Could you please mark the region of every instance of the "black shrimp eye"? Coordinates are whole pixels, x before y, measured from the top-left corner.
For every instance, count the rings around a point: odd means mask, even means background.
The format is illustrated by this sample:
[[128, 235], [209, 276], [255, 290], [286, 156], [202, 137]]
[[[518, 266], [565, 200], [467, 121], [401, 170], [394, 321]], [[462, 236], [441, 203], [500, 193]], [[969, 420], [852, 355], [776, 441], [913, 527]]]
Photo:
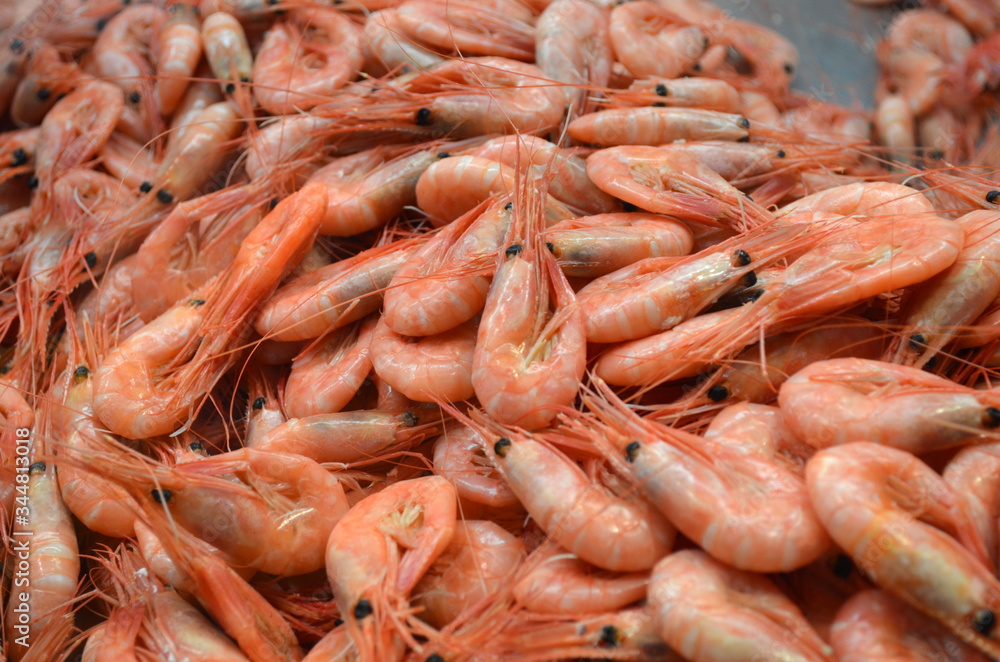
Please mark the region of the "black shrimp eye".
[[510, 211], [511, 211], [513, 207], [513, 203], [512, 202], [508, 202], [504, 207], [504, 210], [509, 212]]
[[353, 610], [353, 614], [356, 620], [362, 620], [373, 613], [373, 608], [369, 601], [363, 599], [358, 601]]
[[744, 117], [740, 117], [737, 121], [737, 125], [741, 128], [748, 129], [750, 128], [750, 122], [748, 118]]
[[908, 343], [910, 348], [916, 350], [923, 349], [926, 345], [926, 337], [922, 334], [918, 333], [911, 336]]
[[505, 253], [505, 257], [508, 259], [517, 255], [522, 252], [523, 248], [520, 244], [514, 244], [506, 249]]
[[984, 635], [988, 635], [992, 630], [997, 621], [995, 615], [990, 609], [980, 609], [973, 614], [972, 626], [977, 632]]
[[993, 407], [988, 407], [986, 411], [987, 419], [984, 423], [985, 427], [990, 428], [997, 428], [1000, 424], [1000, 409]]
[[659, 96], [664, 97], [668, 96], [668, 88], [663, 84], [657, 84], [655, 88], [655, 93]]
[[195, 441], [189, 444], [189, 450], [196, 452], [203, 452], [203, 444], [199, 441]]
[[21, 52], [24, 46], [24, 41], [20, 39], [15, 39], [10, 42], [10, 47], [9, 45], [11, 51], [17, 53]]
[[45, 101], [51, 97], [51, 91], [47, 88], [40, 88], [36, 94], [36, 98], [40, 101]]
[[96, 266], [97, 262], [97, 256], [95, 252], [92, 251], [87, 253], [84, 257], [87, 267], [92, 269]]
[[450, 153], [446, 152], [447, 151], [442, 151], [437, 154], [437, 158], [442, 159], [448, 158], [451, 156]]
[[259, 396], [253, 401], [252, 406], [253, 410], [261, 410], [265, 405], [266, 401], [263, 396]]
[[837, 577], [845, 579], [850, 576], [854, 566], [850, 557], [844, 554], [838, 554], [834, 562], [833, 571]]
[[986, 202], [992, 204], [996, 204], [1000, 199], [1000, 190], [991, 190], [986, 193], [985, 198]]
[[164, 204], [169, 204], [173, 202], [174, 198], [172, 194], [168, 191], [164, 189], [160, 189], [156, 194], [157, 199]]
[[28, 160], [28, 156], [26, 152], [23, 148], [18, 148], [13, 151], [12, 156], [12, 165], [16, 167], [17, 166], [24, 165]]
[[199, 299], [192, 299], [187, 302], [188, 304], [189, 305], [193, 307], [197, 307], [205, 304], [207, 300]]
[[640, 442], [636, 441], [632, 441], [627, 445], [625, 449], [626, 455], [626, 461], [633, 462], [637, 456], [641, 446]]
[[141, 99], [141, 94], [137, 91], [132, 91], [129, 95], [128, 99], [133, 105], [137, 105]]
[[743, 284], [748, 287], [754, 286], [757, 282], [757, 277], [754, 271], [749, 271], [743, 278]]
[[79, 383], [83, 380], [89, 377], [90, 373], [89, 369], [85, 365], [80, 365], [74, 370], [73, 377], [75, 382]]
[[153, 187], [152, 183], [148, 181], [144, 181], [139, 185], [139, 190], [143, 193], [147, 193], [151, 191]]
[[729, 391], [724, 385], [714, 385], [707, 390], [707, 397], [714, 402], [719, 402], [729, 397]]
[[785, 158], [787, 153], [783, 150], [778, 150], [776, 153], [776, 157], [779, 158]]
[[791, 74], [794, 72], [795, 68], [793, 64], [791, 63], [786, 63], [784, 66], [784, 70], [787, 74]]
[[29, 474], [34, 475], [40, 474], [45, 472], [46, 468], [46, 463], [39, 461], [34, 463], [29, 466]]
[[431, 112], [429, 108], [422, 108], [417, 111], [416, 116], [416, 124], [419, 126], [427, 126], [430, 124], [430, 120]]
[[278, 204], [280, 200], [277, 197], [273, 198], [269, 201], [269, 207], [272, 211]]
[[750, 265], [751, 257], [744, 249], [740, 249], [733, 253], [733, 259], [732, 261], [734, 266], [739, 267]]
[[601, 628], [598, 643], [599, 646], [608, 647], [616, 647], [619, 642], [619, 636], [618, 629], [612, 625], [607, 625]]
[[494, 452], [499, 458], [504, 458], [508, 452], [511, 445], [510, 439], [506, 438], [500, 438], [494, 445]]
[[234, 83], [228, 83], [225, 88], [225, 92], [228, 94], [232, 94], [234, 93], [236, 88]]
[[162, 489], [151, 489], [151, 495], [153, 499], [156, 503], [163, 504], [167, 503], [172, 497], [172, 493], [168, 490]]
[[402, 418], [403, 424], [408, 427], [412, 427], [416, 426], [419, 422], [419, 418], [413, 413], [408, 411], [403, 413]]
[[444, 658], [440, 655], [436, 653], [430, 655], [426, 658], [425, 662], [444, 662]]
[[39, 180], [36, 176], [32, 175], [27, 179], [27, 185], [29, 189], [33, 189], [37, 188], [39, 184]]

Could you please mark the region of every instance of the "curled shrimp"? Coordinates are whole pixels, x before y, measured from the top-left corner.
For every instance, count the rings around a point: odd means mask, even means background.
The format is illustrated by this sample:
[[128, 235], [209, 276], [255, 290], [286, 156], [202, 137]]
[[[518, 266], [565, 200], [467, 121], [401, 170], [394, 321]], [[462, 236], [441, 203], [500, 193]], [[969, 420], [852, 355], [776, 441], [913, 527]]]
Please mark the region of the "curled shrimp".
[[653, 76], [673, 78], [690, 71], [709, 45], [709, 37], [696, 25], [692, 25], [654, 3], [641, 0], [619, 5], [612, 10], [609, 31], [616, 56], [638, 79]]
[[966, 642], [995, 657], [1000, 651], [995, 615], [1000, 605], [1000, 585], [989, 565], [989, 558], [963, 500], [931, 468], [907, 452], [876, 444], [860, 442], [825, 449], [813, 456], [806, 468], [806, 482], [817, 514], [835, 542], [851, 556], [859, 569], [879, 586], [947, 626]]
[[462, 55], [495, 56], [530, 62], [535, 60], [533, 14], [520, 3], [507, 0], [494, 0], [490, 2], [470, 2], [466, 0], [409, 0], [397, 6], [395, 19], [405, 35], [440, 52], [456, 52]]
[[535, 60], [538, 67], [550, 78], [563, 84], [563, 91], [575, 114], [580, 114], [588, 110], [587, 89], [593, 87], [602, 88], [608, 86], [614, 59], [609, 32], [610, 13], [606, 9], [584, 0], [556, 0], [547, 6], [537, 19], [535, 42]]
[[365, 58], [363, 70], [370, 75], [380, 76], [402, 67], [418, 70], [431, 69], [444, 62], [444, 58], [412, 40], [402, 32], [397, 9], [391, 8], [372, 12], [365, 21], [362, 40]]
[[200, 17], [196, 5], [178, 2], [167, 7], [167, 18], [157, 40], [155, 97], [160, 115], [171, 116], [180, 104], [202, 56], [202, 40], [200, 30]]
[[992, 563], [996, 566], [1000, 560], [1000, 532], [997, 525], [1000, 520], [1000, 475], [1000, 446], [997, 441], [968, 447], [961, 450], [950, 460], [942, 473], [944, 480], [956, 493], [965, 496], [970, 517], [983, 541]]
[[485, 441], [480, 434], [470, 427], [463, 426], [449, 426], [435, 444], [433, 450], [433, 460], [435, 473], [444, 477], [455, 486], [457, 494], [463, 507], [471, 502], [488, 506], [493, 513], [501, 509], [519, 505], [518, 498], [486, 458], [484, 450]]
[[396, 623], [399, 611], [406, 608], [410, 592], [453, 539], [456, 523], [456, 495], [453, 487], [441, 477], [431, 476], [395, 483], [359, 502], [338, 523], [330, 535], [326, 547], [326, 569], [339, 608], [359, 653], [361, 662], [379, 662], [401, 659], [403, 652], [401, 634]]
[[699, 550], [683, 550], [666, 557], [654, 569], [648, 591], [648, 600], [658, 632], [667, 644], [693, 662], [731, 662], [736, 660], [779, 659], [814, 662], [832, 660], [832, 650], [820, 638], [793, 602], [765, 577], [725, 566]]
[[285, 409], [290, 417], [297, 418], [313, 415], [340, 411], [354, 396], [371, 370], [372, 366], [369, 350], [375, 323], [374, 319], [359, 323], [339, 334], [332, 334], [321, 342], [306, 350], [294, 360], [285, 385], [284, 394]]

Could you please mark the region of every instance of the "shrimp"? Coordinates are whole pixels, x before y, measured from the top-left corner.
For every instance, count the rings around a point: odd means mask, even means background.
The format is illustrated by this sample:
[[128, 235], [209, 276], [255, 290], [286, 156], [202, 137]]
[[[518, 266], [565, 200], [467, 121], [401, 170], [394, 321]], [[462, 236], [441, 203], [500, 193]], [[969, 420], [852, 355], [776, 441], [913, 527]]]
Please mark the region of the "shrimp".
[[648, 603], [657, 631], [667, 644], [693, 662], [733, 662], [737, 660], [777, 659], [801, 662], [832, 661], [832, 650], [820, 638], [796, 606], [769, 579], [756, 574], [727, 567], [698, 550], [683, 550], [666, 557], [654, 568], [648, 591]]
[[469, 2], [465, 0], [409, 0], [397, 6], [395, 19], [403, 32], [418, 43], [446, 52], [455, 52], [461, 55], [495, 56], [530, 62], [535, 60], [533, 14], [517, 2]]
[[179, 2], [168, 6], [166, 22], [156, 39], [156, 80], [154, 92], [157, 108], [160, 114], [166, 117], [172, 115], [182, 101], [191, 79], [194, 75], [202, 54], [202, 39], [200, 29], [200, 15], [196, 5]]
[[690, 24], [652, 2], [641, 0], [619, 5], [612, 10], [609, 29], [610, 37], [617, 58], [637, 78], [657, 77], [674, 78], [691, 71], [693, 66], [709, 46], [710, 40], [700, 27]]
[[[546, 74], [536, 66], [500, 57], [487, 56], [448, 60], [425, 73], [418, 74], [406, 83], [407, 90], [426, 95], [428, 102], [416, 112], [415, 118], [418, 125], [444, 132], [456, 139], [499, 133], [541, 134], [557, 126], [562, 119], [566, 99], [559, 87], [544, 84]], [[437, 93], [448, 89], [446, 95]]]
[[474, 413], [471, 427], [485, 439], [496, 439], [492, 446], [487, 442], [483, 446], [486, 455], [531, 516], [553, 541], [581, 559], [600, 568], [618, 572], [631, 572], [649, 569], [671, 550], [677, 531], [643, 498], [619, 496], [587, 474], [572, 460], [529, 432], [516, 432], [487, 419], [481, 413]]
[[64, 62], [56, 46], [42, 42], [32, 49], [24, 70], [10, 104], [10, 117], [18, 127], [27, 127], [39, 124], [61, 95], [65, 94], [93, 79], [88, 75], [83, 73], [76, 62]]
[[[245, 239], [230, 268], [195, 294], [206, 298], [180, 302], [109, 353], [98, 368], [93, 407], [99, 418], [115, 432], [129, 438], [139, 438], [172, 432], [190, 414], [195, 401], [206, 394], [235, 358], [228, 351], [231, 344], [251, 331], [243, 322], [258, 304], [269, 297], [283, 276], [312, 245], [326, 201], [324, 189], [318, 185], [308, 185], [279, 203]], [[173, 359], [186, 366], [165, 379], [163, 374]], [[206, 332], [197, 348], [192, 347], [195, 334], [204, 328]]]
[[384, 226], [401, 214], [406, 207], [417, 203], [416, 186], [423, 173], [448, 153], [424, 150], [412, 154], [393, 157], [392, 152], [383, 146], [375, 148], [336, 160], [314, 172], [308, 181], [322, 182], [328, 189], [328, 204], [321, 228], [321, 234], [333, 236], [349, 236]]
[[370, 319], [330, 336], [301, 354], [294, 360], [285, 385], [284, 396], [285, 409], [290, 417], [297, 418], [340, 411], [353, 398], [372, 368], [369, 350], [375, 324], [375, 319]]
[[[658, 76], [649, 76], [635, 81], [625, 90], [612, 92], [612, 102], [617, 106], [653, 106], [657, 107], [674, 106], [705, 109], [727, 113], [740, 113], [744, 103], [738, 90], [724, 81], [709, 78], [689, 77], [672, 79]], [[727, 149], [736, 148], [730, 143], [725, 143]], [[767, 121], [763, 124], [777, 124], [777, 121]], [[756, 119], [749, 116], [750, 121]]]
[[875, 116], [876, 132], [880, 143], [891, 149], [891, 154], [905, 162], [909, 161], [916, 152], [915, 131], [915, 124], [913, 116], [904, 99], [897, 95], [890, 95], [881, 100], [878, 105]]
[[364, 251], [355, 256], [318, 269], [285, 284], [264, 304], [254, 322], [254, 327], [259, 334], [272, 339], [284, 341], [301, 340], [320, 337], [327, 332], [361, 319], [379, 308], [382, 302], [382, 291], [386, 288], [398, 269], [418, 247], [421, 241], [412, 239], [406, 239]]
[[778, 401], [788, 423], [800, 438], [818, 448], [864, 440], [897, 448], [916, 454], [970, 443], [1000, 426], [1000, 402], [991, 391], [978, 391], [914, 368], [858, 358], [842, 358], [815, 362], [796, 373], [781, 386]]
[[479, 314], [487, 300], [496, 255], [509, 233], [513, 218], [513, 203], [509, 202], [509, 196], [495, 196], [450, 224], [415, 251], [396, 273], [385, 294], [383, 320], [396, 333], [409, 336], [425, 336], [439, 334], [454, 328]]
[[658, 257], [680, 257], [689, 253], [693, 245], [693, 235], [683, 223], [660, 215], [643, 213], [611, 213], [564, 220], [547, 228], [543, 234], [565, 275], [592, 278], [608, 274], [643, 259]]
[[427, 49], [403, 34], [398, 17], [397, 10], [393, 8], [372, 12], [365, 21], [362, 39], [365, 59], [363, 70], [372, 76], [381, 76], [398, 69], [429, 70], [446, 61], [443, 57]]
[[910, 453], [881, 445], [861, 442], [825, 449], [813, 456], [806, 468], [806, 480], [815, 511], [836, 543], [851, 556], [860, 570], [877, 585], [943, 624], [965, 641], [993, 657], [1000, 653], [995, 615], [1000, 599], [1000, 584], [989, 565], [989, 557], [961, 496], [955, 493], [940, 476]]
[[796, 472], [774, 458], [776, 447], [751, 448], [726, 436], [700, 437], [639, 417], [599, 382], [603, 398], [588, 395], [583, 399], [595, 416], [575, 415], [574, 428], [596, 445], [612, 466], [631, 478], [638, 488], [677, 529], [718, 560], [739, 569], [760, 572], [786, 572], [804, 566], [819, 558], [830, 546], [830, 541], [811, 505], [804, 481]]
[[[135, 518], [138, 511], [138, 505], [125, 490], [113, 482], [100, 479], [70, 465], [59, 468], [58, 479], [63, 501], [68, 509], [90, 530], [112, 537], [124, 537], [133, 535]], [[93, 382], [90, 371], [84, 364], [73, 369], [72, 384], [67, 392], [59, 422], [60, 434], [71, 453], [77, 449], [84, 451], [90, 446], [90, 439], [97, 434], [92, 404]]]
[[474, 394], [473, 379], [474, 352], [477, 346], [476, 331], [478, 320], [473, 319], [440, 334], [416, 338], [398, 335], [389, 326], [384, 316], [380, 316], [370, 344], [370, 353], [375, 373], [411, 400], [423, 402], [458, 401], [470, 398]]
[[1000, 444], [993, 442], [962, 449], [950, 460], [941, 475], [955, 493], [963, 495], [966, 499], [970, 517], [984, 543], [985, 547], [994, 566], [1000, 561], [1000, 532], [998, 532], [998, 520], [1000, 520], [1000, 492], [997, 488], [1000, 484]]
[[269, 30], [257, 52], [252, 71], [254, 95], [260, 106], [270, 113], [278, 115], [311, 109], [331, 96], [341, 87], [356, 77], [364, 61], [361, 44], [361, 32], [350, 19], [336, 9], [321, 7], [306, 9], [295, 7], [289, 13], [290, 22], [278, 23]]
[[507, 586], [509, 579], [523, 562], [525, 557], [525, 543], [491, 521], [468, 520], [456, 522], [454, 534], [449, 544], [413, 589], [412, 604], [424, 610], [419, 613], [419, 619], [437, 628], [444, 627], [488, 597], [501, 593]]
[[396, 614], [407, 606], [407, 597], [434, 562], [447, 548], [454, 536], [456, 524], [456, 495], [453, 487], [442, 477], [430, 476], [395, 483], [359, 502], [338, 523], [330, 535], [326, 547], [326, 569], [340, 612], [345, 620], [362, 662], [386, 662], [403, 658], [403, 646]]
[[524, 242], [510, 245], [504, 253], [505, 261], [497, 267], [479, 326], [473, 359], [472, 382], [476, 395], [487, 412], [499, 422], [518, 425], [527, 429], [542, 427], [555, 416], [557, 407], [570, 404], [575, 397], [585, 370], [586, 356], [586, 337], [583, 313], [566, 278], [559, 269], [555, 256], [545, 247], [540, 232], [543, 196], [529, 189], [530, 193], [519, 199], [511, 238]]
[[935, 214], [936, 210], [933, 203], [922, 193], [911, 188], [890, 182], [861, 182], [826, 189], [799, 199], [779, 209], [776, 216], [781, 218], [812, 211], [818, 211], [847, 216], [858, 216], [865, 218], [903, 214], [910, 215]]
[[689, 108], [674, 108], [646, 107], [642, 108], [614, 108], [587, 114], [570, 122], [567, 129], [570, 136], [582, 142], [608, 147], [626, 145], [658, 145], [677, 141], [708, 140], [749, 141], [751, 132], [749, 119], [739, 115], [714, 111]]
[[845, 662], [859, 662], [877, 657], [884, 660], [896, 659], [917, 662], [930, 662], [936, 660], [947, 660], [951, 662], [986, 662], [987, 658], [933, 620], [883, 591], [871, 589], [858, 593], [845, 603], [839, 611], [831, 629], [831, 642], [838, 661]]
[[320, 463], [359, 463], [378, 459], [399, 451], [413, 448], [440, 432], [440, 425], [433, 422], [421, 424], [418, 415], [411, 411], [351, 411], [328, 414], [320, 414], [297, 419], [291, 419], [271, 430], [254, 446], [255, 450], [293, 454], [308, 458]]
[[550, 550], [540, 550], [530, 557], [523, 572], [519, 574], [513, 589], [514, 598], [529, 611], [540, 613], [561, 613], [568, 614], [581, 613], [608, 612], [620, 609], [645, 598], [650, 572], [611, 573], [599, 570], [557, 547]]
[[604, 191], [647, 211], [674, 216], [682, 220], [722, 226], [741, 231], [769, 222], [773, 217], [769, 212], [755, 204], [718, 173], [698, 160], [680, 151], [664, 148], [633, 146], [623, 146], [599, 150], [588, 159], [587, 174]]
[[551, 79], [563, 84], [563, 92], [575, 116], [588, 111], [587, 89], [608, 87], [614, 58], [609, 33], [609, 11], [585, 0], [557, 0], [546, 7], [537, 20], [535, 31], [535, 63]]
[[463, 504], [472, 503], [488, 506], [491, 513], [520, 504], [516, 495], [493, 467], [489, 463], [483, 450], [486, 441], [474, 429], [464, 426], [449, 426], [435, 444], [433, 448], [433, 461], [435, 474], [442, 476], [455, 486], [458, 497]]
[[968, 213], [955, 220], [966, 232], [962, 250], [953, 265], [915, 289], [911, 306], [901, 321], [909, 336], [906, 342], [900, 342], [893, 353], [893, 360], [898, 363], [903, 358], [908, 365], [924, 365], [949, 343], [961, 329], [975, 321], [1000, 294], [1000, 264], [997, 257], [1000, 238], [1000, 212], [982, 210]]
[[250, 83], [253, 71], [253, 58], [244, 29], [238, 19], [231, 14], [220, 11], [207, 16], [201, 24], [201, 33], [205, 55], [215, 77], [218, 81], [223, 92], [234, 97], [244, 117], [250, 109], [249, 95], [246, 91], [244, 85]]

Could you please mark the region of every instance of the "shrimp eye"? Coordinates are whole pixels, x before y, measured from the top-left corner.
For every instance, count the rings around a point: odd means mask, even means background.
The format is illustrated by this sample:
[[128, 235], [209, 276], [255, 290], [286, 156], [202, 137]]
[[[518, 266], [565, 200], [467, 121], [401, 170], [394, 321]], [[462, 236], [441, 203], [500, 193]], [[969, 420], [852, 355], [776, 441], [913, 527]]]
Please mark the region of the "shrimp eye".
[[34, 475], [44, 473], [46, 469], [46, 464], [41, 461], [33, 463], [29, 467], [29, 474]]
[[744, 117], [740, 117], [737, 121], [737, 125], [741, 128], [748, 129], [750, 128], [750, 122], [748, 118]]
[[16, 148], [12, 154], [13, 160], [11, 165], [16, 166], [24, 165], [28, 160], [27, 154], [23, 148]]
[[143, 181], [139, 187], [140, 192], [147, 193], [151, 191], [153, 187], [152, 183], [148, 181]]
[[638, 209], [638, 207], [628, 202], [623, 202], [622, 205], [624, 212], [636, 212]]
[[785, 158], [787, 153], [783, 150], [778, 150], [776, 153], [776, 157], [779, 158]]
[[95, 26], [97, 31], [99, 32], [103, 30], [108, 20], [103, 18], [96, 21]]
[[225, 88], [225, 92], [228, 94], [232, 94], [234, 93], [236, 88], [234, 83], [228, 83]]
[[416, 415], [411, 412], [405, 412], [402, 416], [403, 424], [409, 427], [413, 427], [417, 425], [419, 421], [419, 419]]
[[911, 349], [918, 350], [923, 348], [926, 344], [926, 337], [922, 334], [917, 333], [911, 336], [909, 340], [909, 346]]
[[508, 202], [504, 207], [504, 210], [509, 212], [510, 211], [511, 211], [513, 207], [513, 203], [512, 202]]
[[343, 624], [343, 620], [339, 618], [335, 618], [334, 623], [334, 627], [338, 627]]
[[272, 210], [278, 205], [279, 201], [279, 199], [275, 197], [276, 198], [272, 198], [269, 202], [269, 208]]
[[97, 256], [95, 252], [92, 251], [87, 253], [84, 257], [84, 259], [88, 268], [94, 268], [97, 263]]
[[18, 53], [22, 51], [24, 46], [24, 41], [20, 39], [15, 39], [10, 42], [10, 50], [13, 52]]
[[764, 292], [764, 289], [757, 289], [753, 290], [746, 294], [746, 299], [745, 303], [751, 303], [757, 301], [761, 297]]
[[838, 554], [834, 562], [833, 571], [837, 577], [845, 579], [849, 577], [853, 569], [853, 562], [846, 554]]
[[189, 450], [196, 452], [203, 452], [203, 446], [200, 441], [195, 441], [189, 444]]
[[437, 158], [442, 159], [448, 158], [451, 156], [450, 153], [446, 152], [447, 151], [442, 151], [437, 154]]
[[51, 90], [47, 88], [40, 88], [36, 94], [36, 98], [40, 101], [45, 101], [50, 98], [51, 94]]
[[641, 443], [637, 441], [633, 441], [628, 444], [625, 449], [626, 453], [626, 461], [631, 463], [636, 458], [641, 447]]
[[430, 118], [431, 112], [429, 108], [422, 108], [417, 111], [416, 116], [416, 124], [419, 126], [428, 126], [430, 123]]
[[167, 503], [172, 497], [172, 493], [168, 490], [160, 489], [151, 489], [151, 495], [153, 499], [156, 503], [163, 504]]
[[619, 642], [619, 633], [617, 628], [612, 625], [607, 625], [601, 628], [598, 643], [599, 646], [608, 647], [616, 647]]
[[192, 299], [187, 302], [189, 306], [196, 307], [206, 304], [206, 301], [202, 299]]
[[991, 631], [996, 623], [996, 618], [994, 613], [988, 609], [980, 609], [973, 615], [972, 626], [977, 632], [984, 635], [988, 635]]
[[506, 438], [500, 438], [494, 445], [494, 452], [498, 457], [503, 458], [505, 457], [511, 445], [510, 439]]
[[168, 191], [164, 189], [160, 189], [156, 194], [157, 199], [164, 204], [168, 204], [172, 203], [174, 198], [172, 194]]
[[996, 204], [1000, 199], [1000, 190], [991, 190], [987, 192], [985, 198], [988, 203], [992, 204]]
[[751, 258], [747, 252], [744, 249], [740, 249], [733, 253], [733, 266], [739, 267], [746, 266], [751, 263]]
[[795, 69], [794, 65], [790, 63], [786, 63], [784, 66], [784, 70], [787, 74], [791, 74], [793, 73]]
[[757, 282], [757, 277], [754, 271], [750, 271], [742, 279], [745, 286], [750, 287], [754, 286]]
[[729, 391], [725, 386], [719, 385], [714, 385], [708, 389], [707, 396], [712, 402], [719, 402], [729, 397]]
[[748, 200], [752, 202], [753, 202], [753, 200], [752, 196], [748, 193], [744, 193], [744, 197]]
[[253, 401], [252, 406], [253, 410], [258, 410], [263, 409], [266, 402], [265, 398], [263, 396], [259, 396]]
[[521, 253], [524, 248], [519, 244], [514, 244], [506, 249], [505, 253], [505, 257], [509, 259]]
[[29, 189], [34, 189], [38, 187], [39, 181], [37, 177], [33, 175], [33, 176], [29, 177], [27, 181], [27, 185]]
[[702, 68], [701, 62], [697, 62], [692, 66], [692, 70], [696, 72], [700, 72]]
[[75, 382], [78, 383], [85, 379], [89, 376], [90, 372], [88, 368], [84, 365], [80, 365], [74, 370], [73, 377]]
[[668, 89], [665, 85], [661, 83], [656, 85], [655, 89], [655, 93], [659, 96], [664, 97], [668, 96]]
[[988, 420], [984, 422], [984, 425], [989, 428], [995, 428], [1000, 426], [1000, 409], [993, 407], [988, 407], [986, 412]]
[[128, 99], [131, 104], [136, 105], [140, 102], [141, 98], [140, 93], [136, 91], [132, 91], [129, 95]]
[[554, 244], [550, 242], [546, 242], [546, 247], [549, 252], [555, 254], [555, 249]]
[[358, 601], [353, 610], [353, 614], [356, 619], [360, 621], [369, 616], [373, 613], [373, 608], [369, 601], [363, 599]]
[[444, 658], [438, 654], [434, 653], [427, 657], [425, 662], [444, 662]]

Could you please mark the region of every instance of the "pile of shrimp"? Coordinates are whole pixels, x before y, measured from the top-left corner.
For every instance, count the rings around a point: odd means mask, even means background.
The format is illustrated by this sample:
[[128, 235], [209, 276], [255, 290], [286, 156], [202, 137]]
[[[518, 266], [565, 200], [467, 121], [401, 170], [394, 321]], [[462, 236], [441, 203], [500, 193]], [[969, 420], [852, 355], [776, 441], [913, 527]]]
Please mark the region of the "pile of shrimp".
[[341, 0], [213, 0], [147, 3], [125, 0], [34, 0], [0, 3], [0, 500], [0, 661], [117, 660], [501, 662], [579, 659], [719, 661], [1000, 660], [1000, 394], [991, 388], [1000, 360], [1000, 188], [997, 98], [1000, 14], [985, 0], [952, 0], [898, 13], [878, 51], [883, 74], [876, 113], [829, 104], [792, 89], [799, 55], [788, 39], [700, 0]]

